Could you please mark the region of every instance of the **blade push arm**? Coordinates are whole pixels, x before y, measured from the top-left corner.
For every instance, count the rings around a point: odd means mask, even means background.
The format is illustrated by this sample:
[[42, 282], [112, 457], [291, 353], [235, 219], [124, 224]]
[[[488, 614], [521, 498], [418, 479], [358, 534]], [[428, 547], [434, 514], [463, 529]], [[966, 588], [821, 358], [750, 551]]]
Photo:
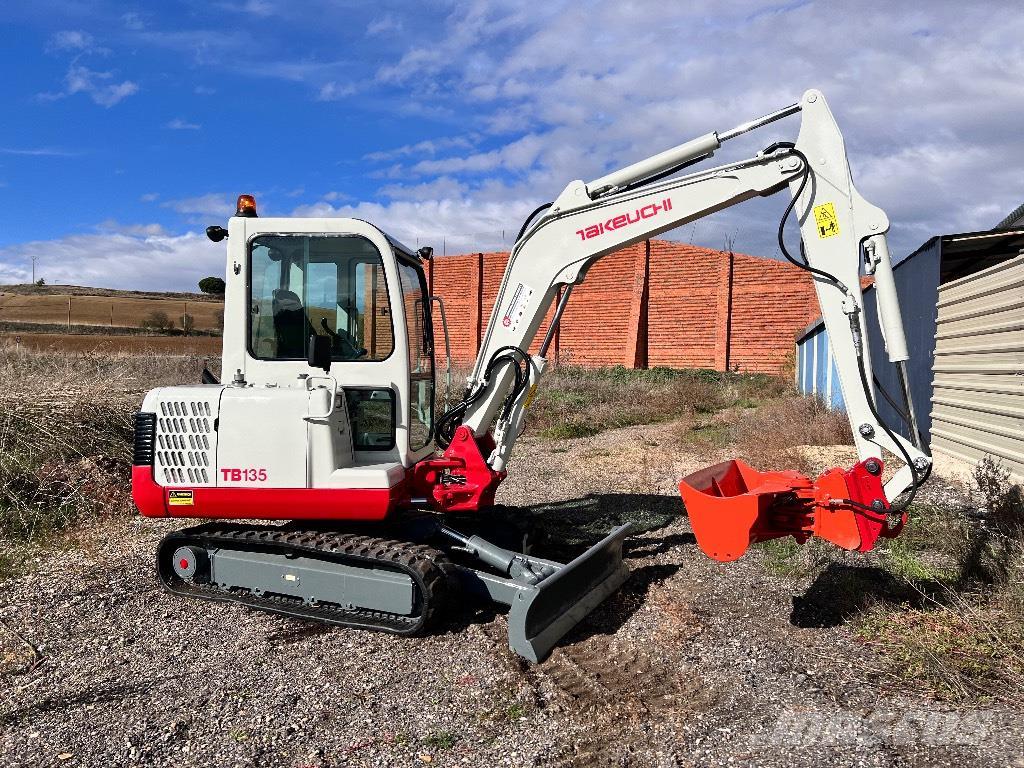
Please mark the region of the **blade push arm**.
[[[921, 450], [884, 426], [875, 413], [870, 357], [867, 348], [859, 275], [862, 246], [867, 257], [867, 270], [875, 275], [879, 317], [890, 358], [899, 365], [908, 358], [885, 236], [889, 226], [885, 213], [865, 201], [853, 186], [842, 137], [822, 94], [812, 90], [804, 94], [800, 103], [721, 134], [712, 133], [590, 182], [574, 181], [566, 187], [548, 211], [520, 237], [512, 251], [482, 343], [461, 413], [462, 439], [474, 436], [490, 471], [501, 476], [522, 425], [524, 411], [544, 371], [546, 346], [535, 356], [526, 355], [562, 285], [566, 295], [585, 278], [588, 268], [603, 256], [751, 198], [769, 195], [790, 187], [807, 261], [793, 261], [814, 273], [815, 286], [839, 372], [860, 459], [881, 458], [882, 447], [905, 458], [915, 469], [903, 468], [885, 487], [889, 500], [916, 482], [931, 461]], [[754, 158], [663, 181], [652, 181], [711, 155], [723, 140], [799, 111], [803, 116], [797, 144], [775, 145]], [[529, 367], [528, 382], [515, 372], [515, 356]], [[564, 300], [556, 311], [552, 326], [558, 322]]]

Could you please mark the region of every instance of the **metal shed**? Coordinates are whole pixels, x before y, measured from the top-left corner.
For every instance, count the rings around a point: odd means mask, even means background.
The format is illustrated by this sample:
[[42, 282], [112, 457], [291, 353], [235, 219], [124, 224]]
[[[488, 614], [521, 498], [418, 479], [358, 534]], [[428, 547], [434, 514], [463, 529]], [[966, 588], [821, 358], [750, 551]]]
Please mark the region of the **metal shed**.
[[939, 289], [935, 354], [932, 423], [932, 447], [935, 452], [973, 463], [987, 455], [997, 458], [1019, 480], [1024, 480], [1024, 254], [981, 271], [941, 285]]
[[[990, 283], [973, 283], [971, 279], [995, 269], [994, 275], [1011, 275], [999, 266], [1018, 259], [1024, 244], [1024, 227], [936, 236], [893, 266], [911, 357], [908, 369], [913, 398], [917, 407], [921, 430], [926, 443], [932, 443], [933, 429], [941, 429], [952, 435], [945, 421], [946, 406], [929, 409], [933, 399], [933, 369], [938, 351], [940, 361], [934, 372], [942, 382], [942, 368], [956, 356], [955, 349], [979, 344], [990, 333], [1004, 333], [996, 344], [1017, 348], [1003, 350], [1000, 364], [1006, 379], [999, 384], [1006, 390], [1003, 405], [1010, 411], [1016, 408], [1016, 423], [1000, 420], [1001, 429], [1024, 430], [1020, 409], [1024, 407], [1024, 367], [1021, 363], [1021, 350], [1024, 339], [1024, 302], [1020, 301], [1021, 286], [1008, 277], [1003, 290], [1011, 295], [1017, 290], [1017, 304], [1009, 298], [1005, 307], [980, 287], [979, 303], [972, 311], [972, 342], [961, 341], [961, 347], [945, 342], [936, 350], [936, 340], [940, 318], [940, 293], [947, 298], [958, 294], [945, 292], [960, 286], [962, 291]], [[835, 407], [844, 407], [823, 323], [819, 320], [806, 328], [796, 341], [796, 381], [799, 391], [819, 395]], [[879, 331], [875, 326], [875, 293], [869, 286], [864, 294], [872, 362], [877, 377], [886, 390], [898, 397], [899, 387], [893, 367], [888, 363]], [[883, 398], [878, 404], [882, 417], [905, 436], [909, 431], [895, 410]], [[986, 451], [978, 433], [969, 439], [979, 442], [973, 453], [963, 448], [957, 457], [975, 460]], [[960, 413], [961, 419], [976, 423], [982, 417]], [[1024, 444], [1016, 448], [1018, 459], [1024, 459]], [[936, 443], [940, 450], [947, 450], [945, 440]], [[1003, 459], [1007, 466], [1012, 470], [1010, 459]]]

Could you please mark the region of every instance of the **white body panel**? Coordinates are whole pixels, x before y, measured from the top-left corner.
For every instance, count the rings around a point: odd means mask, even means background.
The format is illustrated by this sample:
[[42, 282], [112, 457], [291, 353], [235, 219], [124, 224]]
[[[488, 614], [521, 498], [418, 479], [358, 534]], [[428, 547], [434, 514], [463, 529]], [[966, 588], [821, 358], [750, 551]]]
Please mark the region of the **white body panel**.
[[307, 455], [307, 424], [303, 418], [309, 414], [310, 393], [303, 389], [261, 388], [239, 388], [227, 387], [222, 395], [220, 423], [223, 427], [218, 453], [218, 485], [239, 487], [260, 486], [275, 488], [311, 488]]

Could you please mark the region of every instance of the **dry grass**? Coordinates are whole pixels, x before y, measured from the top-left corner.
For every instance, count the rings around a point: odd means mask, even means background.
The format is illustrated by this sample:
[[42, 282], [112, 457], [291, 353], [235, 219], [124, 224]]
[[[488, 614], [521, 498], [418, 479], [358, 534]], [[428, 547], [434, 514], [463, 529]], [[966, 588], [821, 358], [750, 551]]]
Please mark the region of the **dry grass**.
[[53, 353], [63, 352], [76, 353], [90, 353], [96, 355], [107, 355], [113, 353], [172, 355], [192, 356], [196, 355], [219, 356], [222, 346], [222, 338], [209, 336], [164, 336], [43, 333], [12, 331], [0, 333], [0, 345], [22, 346], [30, 349]]
[[876, 649], [881, 666], [892, 677], [943, 700], [964, 703], [998, 700], [1013, 702], [1024, 699], [1024, 534], [1020, 487], [1009, 483], [1007, 474], [994, 462], [984, 461], [975, 472], [975, 487], [960, 503], [916, 504], [911, 507], [909, 525], [897, 539], [881, 539], [868, 559], [855, 562], [834, 548], [812, 540], [803, 549], [788, 539], [768, 543], [761, 550], [763, 563], [777, 575], [814, 579], [803, 599], [813, 599], [853, 620], [856, 632]]
[[41, 353], [6, 345], [0, 349], [0, 535], [12, 549], [15, 542], [34, 544], [82, 519], [103, 514], [125, 513], [130, 510], [129, 487], [132, 416], [138, 408], [143, 393], [155, 385], [198, 382], [203, 359], [193, 356], [68, 353]]
[[771, 401], [754, 411], [747, 411], [733, 424], [730, 437], [737, 456], [758, 469], [788, 468], [798, 470], [808, 474], [814, 471], [805, 454], [798, 450], [798, 446], [851, 445], [853, 440], [847, 417], [844, 413], [828, 409], [820, 399], [808, 396], [792, 396]]
[[792, 388], [785, 380], [765, 375], [723, 373], [707, 370], [680, 370], [664, 368], [636, 370], [619, 367], [590, 369], [573, 366], [559, 366], [546, 376], [528, 413], [528, 426], [546, 438], [565, 438], [589, 436], [607, 429], [658, 422], [678, 418], [700, 419], [740, 404], [751, 405], [760, 400], [778, 397]]

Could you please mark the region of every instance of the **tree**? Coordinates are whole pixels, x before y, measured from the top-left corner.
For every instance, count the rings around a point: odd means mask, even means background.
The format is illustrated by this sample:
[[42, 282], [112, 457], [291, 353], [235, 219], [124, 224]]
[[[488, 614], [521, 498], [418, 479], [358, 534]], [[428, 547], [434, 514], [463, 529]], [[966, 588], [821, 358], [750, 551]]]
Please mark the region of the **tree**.
[[40, 278], [36, 281], [35, 285], [41, 287], [45, 286], [46, 284], [44, 278]]
[[212, 276], [208, 276], [199, 281], [198, 286], [200, 290], [204, 293], [212, 295], [224, 295], [226, 286], [224, 279]]

